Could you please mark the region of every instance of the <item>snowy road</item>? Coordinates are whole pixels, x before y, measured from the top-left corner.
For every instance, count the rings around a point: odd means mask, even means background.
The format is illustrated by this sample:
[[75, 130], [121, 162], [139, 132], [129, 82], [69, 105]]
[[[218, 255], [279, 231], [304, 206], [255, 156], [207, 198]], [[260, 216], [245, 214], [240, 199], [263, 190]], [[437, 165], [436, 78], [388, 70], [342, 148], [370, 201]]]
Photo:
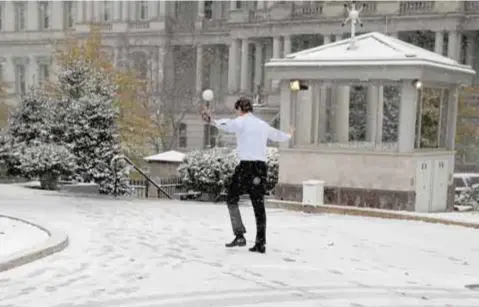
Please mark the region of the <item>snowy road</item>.
[[[479, 292], [464, 289], [465, 284], [479, 283], [479, 231], [465, 228], [403, 221], [396, 221], [334, 215], [313, 215], [277, 210], [268, 210], [268, 249], [266, 255], [248, 253], [247, 248], [226, 250], [223, 244], [231, 239], [230, 227], [226, 208], [221, 205], [205, 205], [190, 203], [143, 201], [114, 201], [106, 199], [67, 197], [54, 193], [35, 191], [13, 186], [0, 185], [0, 209], [3, 213], [34, 218], [56, 228], [66, 230], [70, 237], [70, 246], [63, 252], [0, 274], [0, 306], [37, 307], [82, 307], [237, 306], [273, 307], [348, 306], [354, 307], [367, 306], [479, 306]], [[249, 231], [247, 237], [250, 245], [254, 236], [252, 209], [241, 208]]]

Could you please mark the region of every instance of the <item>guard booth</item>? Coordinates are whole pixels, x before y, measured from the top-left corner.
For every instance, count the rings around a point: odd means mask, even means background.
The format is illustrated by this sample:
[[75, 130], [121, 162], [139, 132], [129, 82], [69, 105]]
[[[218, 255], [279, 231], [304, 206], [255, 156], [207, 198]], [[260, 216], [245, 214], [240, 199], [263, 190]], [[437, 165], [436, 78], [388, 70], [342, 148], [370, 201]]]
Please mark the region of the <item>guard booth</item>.
[[[455, 150], [454, 151], [458, 97], [463, 86], [470, 85], [475, 74], [471, 67], [462, 65], [451, 59], [377, 32], [373, 32], [292, 54], [282, 59], [273, 59], [265, 65], [268, 79], [280, 80], [281, 109], [280, 113], [281, 129], [286, 130], [293, 124], [297, 129], [290, 143], [281, 145], [279, 163], [279, 180], [275, 195], [278, 200], [302, 201], [302, 181], [314, 179], [325, 181], [324, 204], [331, 204], [424, 212], [443, 211], [452, 208], [454, 199], [453, 175]], [[308, 89], [303, 91], [291, 91], [291, 85], [296, 79], [308, 84]], [[358, 122], [362, 122], [362, 127], [358, 127]]]

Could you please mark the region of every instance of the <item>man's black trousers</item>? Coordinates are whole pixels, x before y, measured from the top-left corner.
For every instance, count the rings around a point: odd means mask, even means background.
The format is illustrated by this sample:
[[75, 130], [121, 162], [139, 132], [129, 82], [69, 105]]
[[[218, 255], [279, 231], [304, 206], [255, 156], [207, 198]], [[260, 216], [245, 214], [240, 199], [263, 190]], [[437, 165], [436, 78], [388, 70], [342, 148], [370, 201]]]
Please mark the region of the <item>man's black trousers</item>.
[[236, 168], [232, 178], [232, 181], [228, 189], [227, 198], [227, 202], [231, 220], [233, 231], [236, 236], [243, 235], [246, 231], [245, 227], [243, 223], [238, 205], [239, 200], [241, 195], [246, 193], [249, 194], [254, 209], [257, 231], [256, 240], [256, 244], [262, 245], [266, 244], [266, 217], [264, 201], [264, 196], [266, 192], [267, 164], [262, 161], [241, 161]]

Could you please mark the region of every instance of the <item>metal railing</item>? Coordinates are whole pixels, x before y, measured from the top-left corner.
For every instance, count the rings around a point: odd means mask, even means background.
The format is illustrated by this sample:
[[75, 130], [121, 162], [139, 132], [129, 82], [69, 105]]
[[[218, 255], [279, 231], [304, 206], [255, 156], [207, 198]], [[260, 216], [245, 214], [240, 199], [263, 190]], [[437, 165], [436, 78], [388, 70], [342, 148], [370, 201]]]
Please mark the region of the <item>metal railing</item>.
[[435, 1], [402, 1], [401, 0], [399, 9], [400, 15], [413, 15], [418, 14], [433, 13], [435, 5]]
[[464, 10], [467, 12], [478, 12], [479, 10], [479, 2], [475, 1], [464, 1]]
[[162, 186], [158, 184], [139, 168], [135, 165], [133, 161], [127, 157], [123, 155], [117, 155], [111, 160], [110, 165], [111, 168], [114, 175], [114, 194], [116, 197], [118, 193], [115, 167], [116, 165], [117, 160], [122, 159], [130, 165], [139, 173], [145, 178], [148, 183], [150, 183], [148, 185], [145, 185], [146, 192], [146, 198], [148, 198], [149, 190], [149, 185], [150, 184], [151, 184], [157, 189], [157, 194], [159, 198], [162, 193], [166, 198], [171, 199], [173, 198], [164, 190]]
[[131, 29], [149, 29], [150, 27], [150, 21], [146, 20], [140, 20], [138, 21], [132, 21], [128, 22], [128, 27]]
[[[187, 193], [187, 188], [183, 184], [180, 177], [174, 176], [176, 177], [166, 177], [158, 179], [158, 184], [170, 195], [174, 195], [183, 194]], [[133, 196], [140, 198], [148, 198], [152, 195], [150, 189], [150, 184], [148, 180], [130, 180], [130, 185], [133, 189]], [[164, 194], [157, 193], [157, 198], [164, 198]]]
[[294, 5], [293, 7], [292, 18], [295, 19], [313, 19], [318, 18], [323, 16], [324, 3], [314, 3], [312, 4], [298, 5]]

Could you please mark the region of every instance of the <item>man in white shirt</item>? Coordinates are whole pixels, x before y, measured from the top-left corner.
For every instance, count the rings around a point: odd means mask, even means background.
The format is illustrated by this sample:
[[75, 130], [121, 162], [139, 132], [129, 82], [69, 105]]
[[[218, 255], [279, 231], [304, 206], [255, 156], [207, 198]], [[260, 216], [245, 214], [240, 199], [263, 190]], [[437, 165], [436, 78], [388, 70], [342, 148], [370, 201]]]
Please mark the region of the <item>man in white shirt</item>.
[[237, 152], [240, 163], [236, 168], [230, 185], [227, 192], [227, 202], [234, 234], [236, 238], [230, 243], [226, 244], [226, 247], [245, 246], [246, 242], [244, 235], [246, 230], [242, 220], [238, 204], [240, 196], [246, 192], [249, 194], [253, 206], [256, 222], [257, 232], [255, 245], [249, 249], [252, 252], [265, 253], [266, 237], [266, 215], [264, 201], [264, 196], [266, 192], [267, 164], [267, 140], [281, 142], [290, 140], [293, 130], [289, 133], [285, 133], [272, 127], [267, 123], [253, 115], [253, 107], [251, 101], [246, 98], [241, 98], [235, 102], [235, 108], [239, 113], [238, 118], [232, 119], [212, 120], [211, 116], [208, 112], [203, 112], [202, 116], [205, 121], [210, 122], [218, 128], [227, 132], [236, 133], [237, 145]]

